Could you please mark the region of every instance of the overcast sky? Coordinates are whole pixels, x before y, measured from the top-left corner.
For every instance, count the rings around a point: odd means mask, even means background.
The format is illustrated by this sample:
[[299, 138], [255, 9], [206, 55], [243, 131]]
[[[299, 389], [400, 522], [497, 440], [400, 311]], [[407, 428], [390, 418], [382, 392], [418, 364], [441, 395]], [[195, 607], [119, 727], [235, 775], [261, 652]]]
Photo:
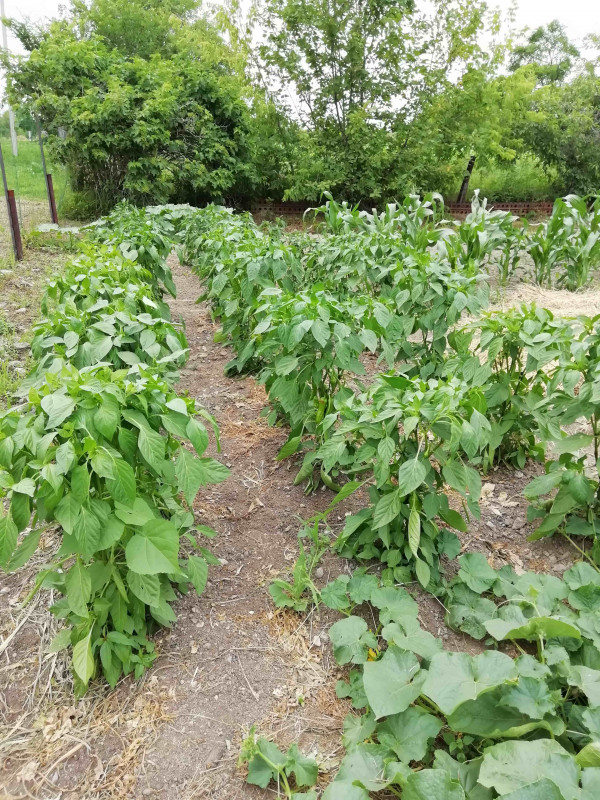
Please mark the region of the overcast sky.
[[[580, 41], [589, 33], [600, 33], [600, 1], [593, 0], [518, 0], [517, 24], [520, 28], [525, 26], [536, 27], [556, 19], [560, 20], [566, 27], [572, 40]], [[14, 0], [4, 0], [6, 16], [25, 17], [40, 20], [58, 15], [60, 6], [69, 4], [62, 0]], [[504, 10], [508, 10], [512, 0], [490, 0], [489, 5], [499, 7]]]

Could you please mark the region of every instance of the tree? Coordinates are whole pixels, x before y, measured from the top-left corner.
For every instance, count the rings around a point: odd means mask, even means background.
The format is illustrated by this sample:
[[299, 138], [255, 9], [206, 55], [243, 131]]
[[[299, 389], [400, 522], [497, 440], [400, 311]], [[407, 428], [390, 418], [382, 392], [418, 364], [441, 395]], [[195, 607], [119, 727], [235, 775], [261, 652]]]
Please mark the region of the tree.
[[[124, 32], [122, 41], [116, 33], [109, 42], [114, 19], [107, 19], [103, 37], [99, 33], [103, 19], [81, 28], [85, 13], [81, 8], [70, 21], [52, 23], [28, 57], [6, 58], [8, 99], [39, 117], [50, 136], [50, 144], [57, 159], [68, 166], [74, 188], [92, 195], [97, 210], [105, 210], [124, 196], [138, 203], [177, 201], [198, 203], [248, 193], [255, 182], [249, 147], [249, 111], [243, 97], [243, 87], [231, 63], [232, 57], [215, 29], [205, 19], [178, 31], [171, 15], [172, 33], [164, 26], [152, 45], [144, 32], [131, 37], [123, 22], [114, 30]], [[154, 6], [160, 7], [157, 13], [158, 29], [165, 19], [163, 3], [135, 1], [131, 4], [151, 18]], [[97, 14], [117, 6], [112, 0], [96, 0], [89, 13]], [[167, 36], [171, 39], [165, 56], [149, 52]], [[184, 0], [166, 5], [189, 9], [191, 3]], [[62, 127], [67, 133], [63, 140], [57, 135]], [[156, 32], [148, 21], [145, 31]], [[147, 57], [135, 54], [136, 48]]]
[[109, 47], [117, 50], [125, 56], [146, 58], [159, 53], [163, 58], [177, 50], [177, 33], [185, 23], [193, 20], [197, 14], [199, 0], [124, 0], [93, 0], [89, 6], [84, 0], [73, 0], [73, 17], [75, 24], [83, 36], [95, 35], [102, 38]]
[[580, 56], [580, 52], [568, 38], [565, 28], [555, 19], [546, 27], [540, 26], [529, 36], [526, 44], [515, 47], [510, 58], [509, 69], [513, 72], [525, 65], [532, 65], [535, 70], [539, 84], [544, 85], [563, 82], [572, 70], [574, 60]]
[[533, 95], [530, 110], [517, 127], [518, 132], [531, 152], [537, 156], [542, 163], [555, 168], [564, 187], [564, 193], [600, 193], [600, 78], [590, 73], [579, 76], [563, 86], [550, 84], [540, 88]]
[[407, 160], [418, 121], [443, 93], [451, 90], [458, 78], [467, 71], [495, 63], [495, 49], [491, 57], [478, 46], [478, 37], [486, 22], [486, 3], [469, 0], [436, 0], [427, 6], [408, 0], [268, 0], [261, 21], [267, 39], [260, 48], [261, 64], [272, 94], [303, 127], [300, 159], [290, 181], [287, 197], [316, 200], [324, 189], [351, 200], [379, 201], [413, 189], [415, 165]]

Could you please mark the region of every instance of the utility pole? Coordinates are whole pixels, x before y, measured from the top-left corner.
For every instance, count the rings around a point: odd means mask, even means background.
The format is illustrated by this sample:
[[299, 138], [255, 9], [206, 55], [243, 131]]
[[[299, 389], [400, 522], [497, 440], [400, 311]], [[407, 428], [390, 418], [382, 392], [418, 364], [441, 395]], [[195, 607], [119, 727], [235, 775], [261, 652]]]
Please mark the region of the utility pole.
[[[8, 105], [8, 110], [11, 142], [13, 156], [18, 157], [18, 146], [14, 110]], [[5, 17], [5, 5], [4, 0], [0, 0], [0, 23], [2, 31], [2, 46], [5, 51], [8, 51], [8, 44], [6, 27], [2, 21]]]

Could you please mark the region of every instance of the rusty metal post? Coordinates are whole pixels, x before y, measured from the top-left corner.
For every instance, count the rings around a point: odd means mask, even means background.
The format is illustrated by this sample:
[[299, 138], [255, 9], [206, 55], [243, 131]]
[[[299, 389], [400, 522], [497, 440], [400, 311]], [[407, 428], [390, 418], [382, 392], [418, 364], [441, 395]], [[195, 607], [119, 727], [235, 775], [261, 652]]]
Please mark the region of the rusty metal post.
[[58, 224], [58, 217], [55, 198], [52, 176], [49, 172], [46, 175], [46, 180], [47, 190], [50, 202], [50, 207], [52, 220], [54, 224]]
[[41, 125], [39, 119], [37, 119], [37, 129], [44, 177], [46, 185], [46, 189], [50, 214], [51, 223], [58, 224], [58, 219], [55, 202], [51, 175], [47, 174], [47, 169], [44, 150]]
[[8, 221], [10, 229], [14, 255], [16, 260], [21, 260], [23, 256], [22, 244], [20, 234], [20, 230], [16, 205], [13, 192], [8, 189], [5, 165], [3, 155], [1, 144], [0, 145], [0, 166], [7, 208]]
[[11, 228], [13, 235], [13, 240], [16, 260], [21, 261], [23, 258], [23, 251], [18, 214], [14, 190], [8, 190], [8, 202], [10, 218]]

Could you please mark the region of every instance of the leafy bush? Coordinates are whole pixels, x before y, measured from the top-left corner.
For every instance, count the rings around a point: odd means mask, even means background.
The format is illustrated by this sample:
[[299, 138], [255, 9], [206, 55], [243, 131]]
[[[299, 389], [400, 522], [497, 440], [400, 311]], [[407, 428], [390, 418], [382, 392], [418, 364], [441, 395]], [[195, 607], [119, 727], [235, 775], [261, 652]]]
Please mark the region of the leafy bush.
[[[350, 667], [347, 680], [337, 681], [336, 695], [349, 699], [356, 711], [346, 716], [342, 741], [347, 752], [334, 779], [323, 793], [326, 800], [366, 799], [385, 790], [395, 796], [436, 800], [506, 797], [517, 800], [538, 796], [559, 799], [592, 797], [598, 786], [598, 690], [600, 643], [594, 611], [600, 585], [599, 572], [579, 563], [565, 573], [564, 580], [531, 572], [518, 576], [509, 566], [495, 572], [480, 553], [462, 555], [459, 573], [447, 588], [448, 622], [472, 636], [494, 642], [522, 642], [516, 658], [492, 648], [477, 655], [443, 650], [442, 642], [419, 625], [417, 603], [405, 589], [384, 583], [363, 570], [341, 576], [321, 590], [321, 602], [346, 615], [330, 627], [329, 635], [337, 664]], [[537, 643], [537, 657], [526, 651], [529, 642]], [[365, 606], [368, 614], [355, 613]], [[365, 619], [374, 619], [372, 630]]]
[[242, 97], [243, 86], [228, 63], [227, 48], [208, 27], [196, 29], [195, 36], [202, 41], [193, 59], [189, 55], [190, 42], [183, 37], [173, 51], [142, 57], [114, 48], [100, 36], [73, 20], [54, 24], [39, 40], [27, 59], [20, 57], [10, 61], [8, 87], [12, 104], [25, 106], [33, 116], [42, 118], [54, 159], [67, 167], [73, 191], [87, 203], [94, 197], [96, 211], [105, 212], [124, 197], [141, 204], [173, 200], [202, 203], [247, 190], [253, 181], [249, 143], [249, 114]]

